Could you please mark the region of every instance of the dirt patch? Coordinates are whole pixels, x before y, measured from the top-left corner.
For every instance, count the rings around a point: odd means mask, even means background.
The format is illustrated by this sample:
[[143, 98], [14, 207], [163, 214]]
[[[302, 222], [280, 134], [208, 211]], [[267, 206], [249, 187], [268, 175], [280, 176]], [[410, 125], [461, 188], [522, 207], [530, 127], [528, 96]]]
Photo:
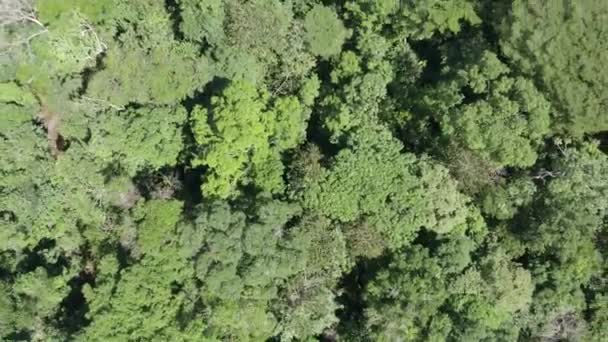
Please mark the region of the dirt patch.
[[53, 157], [56, 158], [67, 148], [67, 143], [59, 131], [60, 129], [61, 116], [57, 113], [51, 110], [47, 104], [41, 98], [37, 96], [40, 106], [40, 111], [37, 118], [42, 124], [46, 132], [49, 149]]

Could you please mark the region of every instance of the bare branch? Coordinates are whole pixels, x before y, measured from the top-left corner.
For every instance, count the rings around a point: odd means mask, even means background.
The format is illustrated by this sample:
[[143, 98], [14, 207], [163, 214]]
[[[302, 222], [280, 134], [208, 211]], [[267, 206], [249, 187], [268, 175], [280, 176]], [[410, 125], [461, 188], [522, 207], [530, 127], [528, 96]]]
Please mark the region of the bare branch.
[[95, 103], [103, 106], [110, 107], [116, 110], [121, 111], [125, 109], [125, 108], [121, 106], [115, 105], [105, 100], [99, 99], [94, 98], [86, 96], [81, 96], [81, 100], [82, 99], [86, 101]]
[[84, 37], [89, 36], [93, 38], [95, 46], [94, 51], [86, 59], [95, 59], [98, 55], [102, 53], [107, 49], [107, 45], [102, 42], [94, 29], [91, 25], [87, 23], [85, 18], [79, 16], [81, 23], [81, 30], [80, 34], [81, 38], [86, 38]]
[[38, 30], [26, 37], [20, 38], [10, 42], [0, 42], [0, 54], [6, 53], [10, 51], [14, 48], [23, 45], [29, 45], [30, 41], [36, 37], [48, 32], [48, 31], [44, 24], [37, 19], [36, 11], [33, 4], [33, 0], [0, 0], [0, 29], [4, 29], [7, 27], [27, 23], [33, 24], [38, 27]]
[[545, 183], [547, 178], [556, 178], [562, 176], [563, 176], [563, 172], [555, 171], [551, 171], [543, 169], [541, 169], [536, 175], [532, 176], [532, 179], [536, 179], [541, 180], [544, 184], [544, 181]]
[[0, 27], [23, 22], [30, 22], [42, 28], [46, 27], [37, 18], [36, 12], [34, 7], [33, 0], [0, 0]]
[[29, 42], [36, 37], [40, 35], [44, 34], [48, 32], [48, 30], [44, 29], [43, 29], [28, 36], [17, 40], [5, 45], [0, 45], [0, 50], [8, 49], [25, 44], [25, 45], [29, 45]]

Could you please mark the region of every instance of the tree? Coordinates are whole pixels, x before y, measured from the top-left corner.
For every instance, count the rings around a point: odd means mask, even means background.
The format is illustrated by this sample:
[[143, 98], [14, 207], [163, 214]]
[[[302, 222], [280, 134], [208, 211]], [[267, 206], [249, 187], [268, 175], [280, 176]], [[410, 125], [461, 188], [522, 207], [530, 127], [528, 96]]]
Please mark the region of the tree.
[[533, 196], [536, 191], [536, 186], [531, 180], [524, 178], [519, 178], [505, 184], [500, 184], [494, 187], [487, 188], [483, 195], [483, 199], [481, 205], [483, 212], [496, 218], [502, 220], [510, 219], [515, 216], [519, 208], [529, 204], [533, 200]]
[[36, 24], [40, 26], [45, 26], [37, 20], [34, 6], [33, 1], [27, 0], [3, 0], [0, 3], [0, 8], [2, 8], [0, 19], [2, 26], [16, 24], [14, 23], [28, 22]]
[[535, 82], [546, 94], [558, 113], [558, 119], [554, 124], [555, 129], [579, 135], [605, 130], [608, 126], [608, 120], [604, 114], [608, 105], [607, 89], [608, 85], [608, 73], [602, 62], [608, 58], [608, 36], [602, 23], [608, 20], [608, 3], [601, 1], [577, 1], [569, 0], [560, 2], [538, 2], [514, 1], [503, 20], [498, 24], [500, 36], [500, 45], [506, 56], [525, 74], [533, 78]]
[[[64, 175], [65, 168], [73, 166], [74, 160], [71, 155], [55, 163], [49, 151], [45, 135], [40, 128], [33, 127], [31, 111], [36, 111], [37, 105], [27, 92], [21, 95], [25, 100], [12, 96], [13, 101], [19, 101], [21, 105], [0, 104], [1, 119], [0, 124], [3, 132], [2, 157], [0, 161], [0, 169], [3, 175], [0, 185], [1, 201], [3, 209], [9, 219], [3, 222], [3, 234], [6, 239], [1, 251], [11, 250], [17, 255], [21, 255], [20, 251], [25, 248], [32, 249], [45, 239], [53, 240], [57, 243], [48, 254], [49, 258], [53, 259], [65, 254], [69, 255], [77, 250], [82, 237], [75, 224], [79, 220], [83, 226], [100, 219], [100, 212], [87, 191], [94, 184], [99, 185], [99, 175], [95, 173], [96, 165], [86, 158], [78, 158], [81, 166], [93, 166], [91, 173], [71, 176], [71, 172]], [[88, 184], [79, 191], [74, 190], [83, 184]], [[81, 212], [75, 208], [88, 209]]]
[[[372, 282], [365, 288], [366, 312], [366, 324], [370, 331], [370, 337], [388, 341], [396, 339], [415, 340], [422, 338], [425, 334], [426, 327], [433, 321], [444, 319], [437, 312], [448, 296], [446, 289], [445, 278], [440, 266], [434, 258], [430, 257], [426, 249], [418, 247], [414, 247], [396, 256], [395, 260], [385, 269], [380, 272]], [[448, 330], [436, 337], [446, 339]], [[437, 335], [437, 331], [432, 332]]]
[[350, 147], [339, 152], [332, 162], [330, 168], [323, 170], [318, 177], [310, 180], [302, 194], [305, 207], [337, 221], [345, 223], [364, 219], [382, 234], [391, 248], [398, 248], [409, 243], [421, 227], [443, 234], [466, 224], [469, 213], [466, 204], [468, 199], [459, 193], [445, 168], [423, 159], [418, 160], [413, 154], [401, 154], [402, 145], [392, 137], [390, 133], [382, 127], [369, 126], [353, 134], [349, 142]]
[[6, 316], [4, 311], [0, 315], [0, 324], [6, 328], [1, 333], [4, 338], [11, 339], [15, 336], [27, 336], [27, 339], [34, 341], [42, 341], [52, 338], [65, 337], [50, 327], [43, 323], [48, 320], [52, 320], [54, 315], [58, 314], [60, 304], [69, 291], [67, 283], [70, 276], [68, 272], [56, 276], [51, 275], [42, 267], [38, 267], [30, 272], [19, 274], [12, 285], [12, 289], [7, 286], [5, 282], [0, 283], [3, 296], [3, 302], [2, 311], [7, 310], [10, 316]]
[[[246, 1], [229, 0], [224, 2], [223, 33], [214, 35], [214, 49], [210, 51], [215, 60], [219, 74], [234, 80], [240, 80], [245, 79], [257, 85], [266, 84], [273, 94], [292, 94], [300, 88], [315, 64], [314, 58], [308, 50], [305, 44], [303, 23], [295, 19], [290, 3], [262, 0]], [[206, 20], [198, 21], [198, 25], [205, 25]]]
[[603, 327], [607, 324], [608, 320], [608, 306], [607, 299], [604, 289], [604, 291], [596, 294], [592, 303], [590, 307], [593, 313], [589, 331], [585, 337], [587, 340], [595, 342], [600, 341], [603, 337]]
[[200, 42], [205, 42], [212, 45], [219, 45], [225, 39], [224, 24], [226, 13], [224, 2], [220, 0], [209, 1], [204, 3], [194, 0], [181, 0], [178, 1], [182, 18], [180, 25], [180, 30], [188, 40]]
[[338, 323], [336, 315], [337, 310], [342, 308], [337, 299], [339, 293], [338, 284], [344, 272], [350, 269], [352, 261], [348, 258], [346, 240], [339, 228], [332, 226], [330, 221], [324, 218], [305, 215], [300, 218], [300, 222], [292, 231], [289, 237], [289, 246], [300, 253], [303, 261], [301, 269], [287, 280], [279, 292], [280, 298], [275, 307], [276, 315], [279, 319], [278, 330], [282, 340], [289, 341], [296, 339], [302, 340], [308, 337], [319, 335], [326, 329]]
[[108, 50], [103, 60], [103, 69], [96, 72], [88, 83], [86, 89], [86, 96], [99, 101], [103, 101], [120, 107], [131, 103], [168, 105], [182, 100], [204, 86], [211, 78], [210, 68], [206, 59], [200, 56], [197, 48], [194, 44], [175, 41], [169, 16], [162, 4], [119, 2], [117, 15], [112, 22], [116, 27], [122, 27], [123, 32], [117, 34], [115, 40], [107, 41]]
[[459, 269], [443, 268], [444, 256], [435, 256], [430, 254], [428, 249], [418, 246], [413, 246], [400, 253], [393, 255], [391, 263], [376, 276], [365, 288], [365, 299], [367, 306], [365, 311], [366, 323], [372, 338], [383, 340], [393, 340], [399, 338], [407, 340], [429, 340], [438, 339], [450, 341], [467, 340], [494, 340], [499, 339], [512, 340], [517, 338], [518, 328], [512, 326], [516, 321], [515, 317], [527, 311], [532, 298], [533, 286], [530, 274], [519, 266], [511, 262], [501, 249], [492, 248], [480, 259]]
[[608, 315], [608, 183], [606, 74], [604, 67], [608, 6], [597, 1], [375, 0], [206, 0], [139, 1], [119, 0], [0, 0], [0, 340], [21, 341], [448, 341], [604, 341]]
[[[34, 0], [1, 0], [0, 5], [0, 52], [5, 53], [24, 44], [29, 44], [31, 40], [48, 32], [46, 26], [38, 19], [34, 5]], [[10, 29], [21, 25], [26, 26], [33, 26], [35, 30], [19, 35], [11, 34]]]
[[235, 196], [238, 185], [252, 183], [263, 191], [270, 193], [279, 192], [283, 190], [281, 152], [295, 147], [303, 140], [308, 113], [294, 97], [278, 98], [273, 106], [268, 104], [268, 92], [258, 91], [250, 82], [238, 81], [229, 85], [220, 96], [213, 97], [210, 111], [197, 107], [193, 114], [193, 124], [194, 136], [200, 147], [200, 153], [193, 163], [205, 165], [210, 169], [203, 187], [204, 194], [226, 198]]
[[88, 21], [84, 15], [77, 11], [66, 11], [48, 25], [49, 32], [47, 36], [42, 39], [32, 42], [32, 47], [36, 54], [38, 60], [44, 63], [49, 68], [48, 72], [54, 75], [62, 75], [62, 76], [79, 73], [86, 68], [90, 68], [95, 66], [97, 57], [106, 51], [107, 46], [101, 39], [95, 29]]
[[[83, 290], [89, 306], [88, 318], [93, 321], [78, 338], [84, 341], [101, 341], [111, 339], [129, 340], [136, 339], [148, 339], [160, 337], [167, 340], [184, 341], [201, 338], [205, 322], [196, 314], [194, 305], [198, 297], [194, 281], [194, 270], [190, 260], [181, 254], [181, 244], [179, 240], [182, 203], [175, 201], [152, 200], [136, 209], [135, 215], [140, 221], [137, 227], [137, 243], [141, 258], [128, 268], [120, 267], [116, 254], [106, 254], [99, 262], [97, 280], [94, 286], [87, 284]], [[121, 323], [116, 327], [116, 321]]]
[[194, 224], [186, 224], [181, 234], [181, 256], [193, 261], [195, 274], [201, 285], [198, 291], [203, 304], [207, 308], [203, 314], [207, 327], [203, 329], [205, 336], [213, 340], [236, 339], [265, 339], [275, 335], [285, 340], [301, 339], [320, 333], [327, 327], [336, 322], [335, 311], [338, 307], [333, 290], [347, 265], [345, 246], [339, 230], [330, 228], [329, 222], [309, 217], [302, 217], [301, 223], [287, 230], [287, 223], [297, 218], [301, 211], [297, 205], [279, 201], [259, 202], [250, 214], [231, 208], [226, 203], [217, 201], [199, 206]]
[[109, 110], [99, 114], [89, 125], [90, 139], [87, 145], [88, 151], [97, 159], [107, 165], [119, 165], [131, 176], [144, 169], [159, 169], [165, 166], [174, 166], [183, 147], [182, 131], [187, 119], [187, 114], [184, 107], [169, 107], [143, 108], [136, 110], [119, 111]]
[[458, 33], [463, 22], [473, 25], [477, 25], [482, 22], [476, 12], [476, 5], [473, 1], [467, 0], [445, 1], [447, 0], [433, 0], [431, 1], [407, 1], [399, 10], [399, 15], [397, 21], [402, 30], [418, 39], [423, 39], [431, 37], [436, 32], [441, 34], [450, 33]]
[[320, 56], [326, 58], [339, 53], [344, 42], [348, 35], [348, 32], [341, 21], [333, 10], [328, 7], [320, 5], [316, 5], [307, 13], [305, 18], [306, 38], [312, 53]]
[[488, 253], [476, 262], [474, 267], [469, 268], [452, 283], [448, 288], [451, 294], [448, 303], [456, 313], [456, 322], [453, 333], [457, 340], [462, 339], [491, 340], [501, 335], [504, 340], [515, 340], [519, 334], [518, 318], [527, 313], [532, 300], [534, 286], [530, 272], [509, 260], [510, 256], [504, 253], [502, 249], [494, 247], [490, 244]]
[[421, 106], [425, 112], [435, 113], [441, 123], [442, 134], [452, 140], [477, 153], [486, 160], [493, 162], [498, 166], [516, 166], [525, 167], [533, 165], [537, 158], [536, 152], [544, 137], [549, 133], [550, 117], [550, 105], [529, 80], [521, 77], [510, 77], [508, 67], [500, 61], [496, 55], [488, 51], [484, 51], [479, 54], [475, 53], [462, 67], [453, 68], [446, 80], [423, 96]]
[[358, 74], [351, 78], [341, 89], [334, 92], [325, 97], [321, 101], [323, 110], [324, 126], [332, 134], [331, 138], [331, 142], [336, 143], [347, 138], [350, 133], [357, 130], [357, 128], [364, 128], [369, 125], [377, 125], [380, 108], [387, 95], [386, 87], [391, 80], [392, 75], [386, 70], [382, 69], [373, 72]]
[[357, 30], [363, 32], [370, 29], [374, 29], [389, 24], [396, 39], [412, 38], [418, 40], [431, 38], [435, 33], [446, 34], [459, 32], [462, 21], [474, 25], [480, 24], [481, 20], [475, 10], [475, 2], [468, 0], [438, 0], [422, 1], [418, 0], [401, 2], [386, 0], [378, 1], [367, 0], [363, 1], [349, 1], [346, 5], [347, 11], [357, 19]]
[[548, 169], [558, 176], [550, 180], [537, 198], [538, 202], [533, 213], [529, 214], [527, 228], [518, 236], [525, 244], [527, 250], [525, 255], [534, 278], [536, 289], [531, 311], [530, 334], [534, 336], [545, 336], [549, 338], [564, 338], [581, 334], [585, 296], [581, 289], [589, 284], [592, 278], [601, 274], [602, 257], [595, 243], [606, 216], [605, 194], [607, 182], [604, 171], [608, 165], [606, 157], [593, 143], [582, 143], [571, 146], [558, 141]]

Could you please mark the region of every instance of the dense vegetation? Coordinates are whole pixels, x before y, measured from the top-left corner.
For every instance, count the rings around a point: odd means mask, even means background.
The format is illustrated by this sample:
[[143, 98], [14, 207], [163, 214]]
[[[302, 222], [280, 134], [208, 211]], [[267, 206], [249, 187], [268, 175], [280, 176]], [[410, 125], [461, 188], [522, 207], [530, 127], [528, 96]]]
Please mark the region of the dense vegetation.
[[339, 0], [0, 0], [0, 340], [15, 341], [608, 341], [608, 157], [601, 143], [608, 131], [608, 1], [590, 0]]

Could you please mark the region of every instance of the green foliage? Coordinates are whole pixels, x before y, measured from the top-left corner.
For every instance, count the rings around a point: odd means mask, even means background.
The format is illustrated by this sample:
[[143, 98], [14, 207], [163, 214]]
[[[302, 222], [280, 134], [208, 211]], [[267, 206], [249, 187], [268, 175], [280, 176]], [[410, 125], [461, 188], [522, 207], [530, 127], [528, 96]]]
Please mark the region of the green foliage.
[[332, 226], [329, 220], [317, 217], [304, 216], [299, 224], [293, 231], [290, 242], [291, 246], [302, 253], [303, 267], [299, 272], [288, 280], [280, 293], [281, 300], [277, 306], [277, 316], [281, 318], [279, 326], [281, 338], [286, 341], [318, 335], [325, 329], [337, 323], [336, 311], [342, 307], [337, 302], [335, 288], [342, 274], [352, 266], [348, 258], [345, 239], [340, 230]]
[[315, 5], [306, 15], [304, 24], [306, 29], [306, 38], [312, 53], [324, 57], [329, 57], [338, 54], [344, 41], [347, 37], [348, 33], [344, 26], [336, 14], [331, 8], [320, 5]]
[[416, 39], [427, 39], [437, 32], [441, 34], [458, 33], [462, 22], [467, 22], [473, 25], [481, 24], [481, 20], [475, 10], [476, 5], [474, 1], [468, 0], [418, 0], [401, 2], [390, 0], [375, 1], [371, 0], [363, 1], [350, 1], [346, 3], [350, 13], [362, 21], [357, 29], [366, 30], [378, 24], [390, 24], [400, 37], [410, 37]]
[[462, 192], [471, 196], [475, 196], [479, 194], [486, 188], [495, 189], [493, 187], [500, 176], [501, 172], [505, 172], [503, 168], [498, 168], [493, 162], [489, 161], [470, 150], [456, 144], [451, 144], [445, 147], [442, 146], [441, 157], [445, 162], [447, 167], [452, 175], [458, 183], [459, 188]]
[[404, 2], [397, 11], [397, 26], [403, 31], [417, 39], [423, 39], [431, 37], [436, 32], [441, 34], [448, 33], [458, 33], [461, 29], [462, 22], [464, 22], [474, 25], [480, 24], [481, 20], [478, 16], [475, 10], [476, 5], [473, 1], [467, 0], [437, 0], [425, 1], [418, 0]]
[[[529, 229], [521, 235], [528, 249], [528, 256], [537, 287], [533, 309], [532, 330], [534, 334], [566, 337], [570, 334], [580, 334], [580, 313], [584, 306], [584, 295], [580, 288], [589, 284], [593, 277], [601, 272], [602, 258], [594, 242], [606, 216], [605, 206], [606, 183], [605, 170], [608, 165], [606, 155], [599, 151], [594, 144], [584, 143], [574, 148], [557, 141], [557, 149], [550, 169], [555, 176], [548, 184], [541, 198], [541, 202], [533, 215], [543, 220], [531, 220]], [[568, 325], [560, 328], [561, 324]]]
[[[367, 323], [372, 336], [379, 340], [389, 341], [398, 338], [403, 338], [407, 340], [415, 340], [424, 336], [424, 327], [428, 325], [449, 294], [445, 290], [446, 284], [441, 269], [436, 260], [430, 257], [424, 248], [414, 248], [405, 252], [386, 269], [379, 273], [366, 289], [365, 298], [369, 303], [366, 313]], [[438, 337], [445, 339], [447, 334]]]
[[[162, 104], [170, 104], [183, 99], [204, 84], [209, 80], [209, 72], [207, 64], [203, 58], [197, 57], [194, 46], [184, 45], [170, 45], [170, 41], [165, 38], [160, 38], [161, 44], [151, 43], [151, 49], [133, 47], [126, 32], [122, 49], [113, 49], [104, 60], [106, 67], [92, 79], [87, 90], [87, 96], [96, 99], [107, 102], [115, 106], [123, 106], [131, 102], [143, 104], [157, 103]], [[139, 64], [140, 60], [147, 60], [146, 64]], [[126, 89], [126, 93], [117, 89]]]
[[144, 168], [153, 169], [158, 169], [165, 166], [174, 166], [177, 162], [178, 155], [183, 150], [183, 143], [182, 132], [187, 116], [186, 110], [180, 106], [168, 107], [144, 108], [118, 112], [111, 110], [99, 114], [89, 126], [91, 136], [88, 146], [89, 151], [99, 160], [109, 165], [120, 165], [129, 175], [133, 176]]
[[0, 83], [0, 101], [4, 103], [13, 103], [20, 106], [35, 105], [36, 101], [35, 97], [28, 91], [20, 87], [14, 82], [10, 82], [6, 83]]
[[67, 284], [68, 275], [50, 276], [44, 268], [39, 267], [30, 272], [21, 274], [15, 279], [12, 285], [12, 289], [4, 283], [2, 287], [3, 303], [2, 309], [7, 311], [0, 316], [0, 325], [4, 326], [2, 334], [18, 333], [27, 332], [33, 340], [45, 340], [53, 332], [49, 327], [45, 327], [43, 322], [57, 314], [60, 303], [70, 290]]
[[603, 329], [608, 322], [608, 303], [606, 295], [603, 293], [597, 295], [590, 307], [593, 311], [593, 320], [592, 318], [589, 331], [585, 337], [588, 340], [593, 342], [600, 341], [604, 338], [604, 334]]
[[384, 129], [370, 127], [366, 130], [357, 132], [349, 142], [350, 148], [341, 151], [334, 159], [330, 168], [323, 171], [307, 185], [303, 195], [303, 202], [306, 207], [341, 222], [350, 222], [365, 218], [367, 222], [384, 235], [390, 247], [397, 248], [410, 242], [419, 228], [423, 227], [441, 234], [449, 232], [459, 226], [466, 224], [468, 214], [466, 198], [459, 193], [445, 168], [423, 159], [419, 160], [413, 155], [400, 153], [402, 146]]
[[[89, 325], [79, 339], [84, 341], [131, 340], [160, 338], [177, 341], [186, 341], [196, 337], [200, 338], [204, 322], [192, 312], [195, 296], [193, 270], [186, 258], [180, 258], [180, 250], [178, 225], [183, 204], [176, 201], [159, 201], [149, 202], [137, 209], [135, 216], [140, 219], [137, 232], [137, 244], [142, 256], [138, 263], [120, 271], [115, 255], [105, 255], [99, 270], [99, 280], [94, 287], [86, 285], [83, 291], [90, 305], [89, 317], [93, 323]], [[184, 318], [180, 324], [180, 317]]]
[[225, 16], [225, 9], [224, 2], [220, 0], [202, 2], [195, 0], [180, 0], [178, 2], [180, 7], [182, 19], [180, 26], [181, 31], [188, 40], [203, 42], [213, 45], [221, 43], [225, 36], [223, 27]]
[[606, 187], [608, 183], [605, 171], [608, 166], [608, 159], [593, 143], [583, 143], [577, 148], [572, 148], [558, 141], [557, 150], [551, 169], [556, 177], [548, 184], [544, 198], [543, 215], [544, 219], [535, 235], [542, 238], [538, 240], [540, 249], [544, 249], [548, 246], [568, 238], [563, 233], [573, 234], [580, 233], [586, 236], [602, 228], [602, 221], [606, 213], [605, 197]]
[[295, 97], [279, 98], [271, 107], [268, 103], [268, 92], [258, 91], [251, 83], [240, 81], [231, 84], [223, 91], [222, 96], [212, 97], [211, 110], [207, 111], [200, 107], [195, 108], [193, 115], [193, 127], [195, 140], [201, 147], [201, 151], [194, 163], [207, 166], [210, 170], [203, 185], [204, 194], [226, 198], [237, 195], [237, 185], [250, 183], [269, 193], [276, 193], [283, 189], [282, 175], [283, 171], [280, 153], [295, 147], [303, 140], [307, 118], [307, 113]]
[[[53, 162], [49, 150], [47, 139], [42, 129], [33, 127], [31, 112], [38, 110], [36, 105], [21, 106], [6, 104], [0, 104], [2, 135], [0, 170], [3, 176], [0, 182], [0, 205], [3, 209], [2, 231], [3, 241], [0, 250], [4, 252], [11, 251], [17, 255], [19, 260], [27, 255], [20, 255], [23, 249], [33, 250], [41, 241], [48, 240], [56, 242], [45, 257], [54, 263], [59, 257], [77, 252], [82, 242], [81, 230], [90, 225], [100, 224], [104, 219], [97, 202], [98, 198], [95, 189], [103, 188], [103, 177], [97, 173], [97, 165], [84, 155], [75, 147], [60, 160]], [[74, 173], [74, 169], [87, 168], [89, 173]]]
[[304, 30], [300, 21], [296, 21], [289, 4], [275, 1], [262, 0], [248, 1], [230, 0], [224, 2], [224, 19], [223, 33], [214, 35], [212, 44], [218, 46], [211, 52], [217, 62], [219, 74], [235, 80], [246, 79], [256, 84], [265, 80], [268, 85], [274, 92], [281, 93], [287, 90], [293, 90], [299, 87], [300, 83], [314, 66], [314, 57], [308, 52], [304, 42]]
[[37, 1], [36, 6], [37, 13], [43, 22], [59, 22], [62, 15], [67, 12], [74, 11], [74, 10], [82, 14], [95, 23], [96, 23], [116, 15], [115, 10], [120, 0], [102, 0], [92, 3], [86, 0], [44, 0], [42, 1]]
[[500, 330], [509, 330], [517, 315], [526, 312], [531, 302], [534, 289], [530, 273], [526, 270], [508, 260], [508, 256], [499, 249], [490, 253], [479, 261], [475, 268], [469, 269], [452, 284], [449, 289], [453, 294], [449, 301], [462, 320], [470, 323], [459, 326], [455, 326], [458, 336], [468, 339], [478, 339], [489, 338]]
[[318, 334], [326, 327], [336, 322], [334, 311], [338, 307], [334, 300], [332, 288], [346, 266], [344, 243], [337, 231], [333, 231], [335, 238], [325, 236], [332, 229], [326, 224], [312, 220], [306, 220], [289, 232], [284, 230], [284, 225], [300, 211], [297, 206], [275, 201], [266, 204], [259, 208], [255, 218], [230, 209], [228, 205], [218, 202], [201, 208], [194, 226], [187, 227], [182, 236], [188, 256], [194, 258], [196, 277], [205, 284], [200, 289], [200, 297], [209, 306], [207, 336], [223, 340], [227, 338], [251, 340], [264, 339], [278, 333], [286, 340]]
[[463, 273], [454, 273], [450, 270], [442, 268], [441, 259], [430, 255], [428, 250], [415, 246], [401, 255], [396, 255], [395, 260], [366, 287], [365, 299], [369, 304], [366, 314], [367, 324], [372, 338], [389, 341], [399, 338], [407, 340], [431, 340], [435, 338], [443, 340], [492, 340], [503, 334], [514, 321], [514, 316], [524, 313], [528, 308], [532, 298], [533, 286], [530, 274], [522, 268], [510, 262], [505, 254], [499, 250], [493, 251], [475, 264], [470, 265]]
[[117, 35], [115, 40], [107, 41], [108, 50], [103, 59], [103, 68], [92, 77], [87, 86], [86, 95], [91, 98], [109, 103], [120, 107], [130, 103], [147, 104], [171, 104], [184, 99], [210, 80], [211, 73], [208, 63], [205, 58], [199, 55], [196, 45], [174, 41], [170, 19], [161, 3], [156, 4], [141, 2], [121, 2], [119, 8], [122, 18], [117, 18], [115, 25], [124, 31]]
[[524, 167], [533, 165], [537, 157], [536, 151], [544, 136], [549, 133], [550, 115], [550, 107], [548, 103], [529, 80], [519, 77], [507, 77], [509, 70], [492, 52], [485, 51], [479, 56], [475, 56], [472, 62], [454, 70], [445, 82], [441, 84], [422, 99], [426, 109], [438, 114], [445, 135], [490, 161], [502, 166], [520, 166]]
[[555, 125], [557, 129], [580, 135], [586, 132], [598, 132], [608, 128], [608, 120], [604, 114], [608, 105], [607, 91], [608, 83], [608, 73], [602, 62], [608, 58], [608, 35], [603, 24], [608, 18], [608, 3], [601, 1], [569, 1], [543, 2], [514, 1], [505, 19], [499, 24], [500, 44], [506, 56], [512, 60], [523, 73], [532, 77], [555, 107], [559, 115]]
[[517, 212], [518, 208], [530, 203], [536, 190], [535, 184], [531, 180], [525, 179], [517, 179], [510, 183], [487, 189], [483, 197], [482, 208], [483, 212], [496, 218], [502, 220], [511, 219]]
[[605, 341], [608, 312], [608, 157], [606, 153], [606, 29], [607, 5], [599, 1], [363, 0], [338, 2], [314, 0], [177, 0], [173, 1], [83, 0], [0, 0], [0, 340], [13, 341], [577, 341]]
[[75, 11], [62, 12], [62, 14], [51, 23], [48, 36], [40, 40], [33, 46], [38, 58], [47, 62], [48, 72], [55, 74], [68, 74], [81, 72], [85, 68], [95, 66], [96, 57], [104, 51], [106, 47], [104, 43], [99, 38], [95, 30], [83, 15]]
[[359, 127], [364, 127], [377, 121], [377, 117], [380, 110], [380, 105], [386, 97], [386, 88], [392, 77], [387, 70], [379, 70], [354, 77], [342, 90], [323, 99], [322, 103], [326, 108], [325, 126], [332, 134], [332, 142], [335, 142], [354, 131]]
[[228, 17], [226, 25], [226, 34], [230, 44], [238, 48], [252, 52], [252, 53], [263, 61], [273, 58], [272, 53], [280, 53], [280, 50], [276, 50], [286, 43], [285, 38], [289, 29], [289, 26], [292, 15], [288, 7], [278, 2], [262, 0], [256, 0], [243, 3], [239, 1], [228, 1]]

